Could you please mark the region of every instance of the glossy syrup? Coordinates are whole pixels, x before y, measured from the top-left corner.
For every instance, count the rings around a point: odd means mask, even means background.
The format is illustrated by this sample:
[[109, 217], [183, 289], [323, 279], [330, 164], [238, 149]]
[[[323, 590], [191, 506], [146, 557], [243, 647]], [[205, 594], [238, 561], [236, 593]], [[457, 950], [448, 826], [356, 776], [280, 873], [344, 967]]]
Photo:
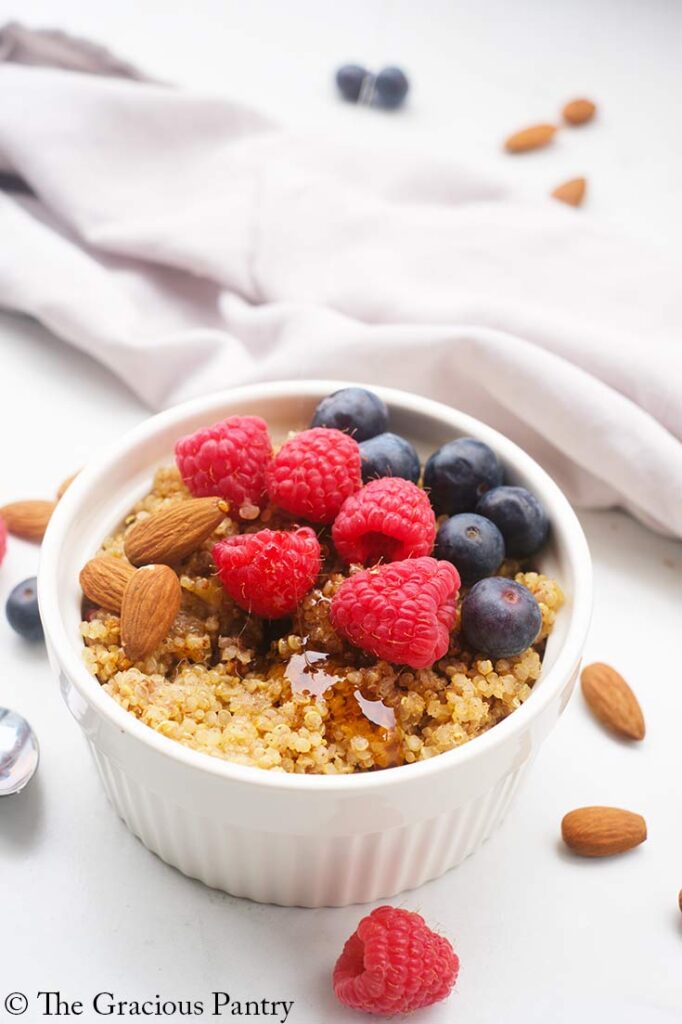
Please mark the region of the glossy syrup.
[[[323, 652], [305, 649], [299, 653], [292, 654], [287, 663], [284, 672], [285, 677], [291, 685], [292, 693], [307, 693], [316, 698], [321, 697], [334, 687], [345, 682], [343, 666], [331, 656]], [[382, 701], [369, 699], [358, 688], [351, 694], [354, 699], [353, 709], [346, 719], [350, 723], [358, 720], [358, 712], [373, 728], [385, 747], [386, 760], [394, 765], [397, 759], [396, 719], [394, 710]], [[339, 721], [339, 716], [335, 713], [335, 721]]]

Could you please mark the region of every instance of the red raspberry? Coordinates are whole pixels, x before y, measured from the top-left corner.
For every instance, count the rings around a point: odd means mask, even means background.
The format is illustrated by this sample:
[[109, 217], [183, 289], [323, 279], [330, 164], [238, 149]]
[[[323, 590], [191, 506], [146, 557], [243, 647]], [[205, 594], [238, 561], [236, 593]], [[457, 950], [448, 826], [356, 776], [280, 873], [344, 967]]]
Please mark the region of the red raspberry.
[[455, 603], [460, 581], [457, 571], [451, 563], [428, 557], [420, 557], [363, 570], [346, 579], [332, 598], [330, 616], [333, 627], [354, 645], [380, 658], [417, 669], [429, 667], [446, 653], [455, 616]]
[[7, 544], [7, 529], [4, 521], [0, 516], [0, 566], [2, 563], [6, 552]]
[[383, 905], [361, 920], [355, 933], [348, 939], [333, 971], [333, 986], [336, 997], [352, 1009], [383, 1016], [411, 1012], [443, 1000], [449, 995], [456, 982], [460, 964], [459, 959], [448, 939], [430, 930], [420, 914]]
[[347, 563], [358, 562], [367, 565], [382, 561], [395, 561], [431, 554], [436, 534], [435, 514], [424, 491], [407, 479], [387, 477], [372, 481], [355, 494], [346, 499], [333, 525], [332, 536], [337, 551]]
[[[180, 439], [175, 446], [176, 462], [185, 484], [195, 497], [218, 496], [229, 500], [233, 517], [238, 517], [240, 509], [261, 506], [266, 492], [265, 470], [272, 457], [272, 446], [265, 420], [255, 416], [233, 416]], [[251, 513], [247, 518], [256, 518]]]
[[292, 613], [313, 585], [321, 567], [321, 549], [316, 535], [310, 527], [303, 527], [290, 532], [263, 530], [256, 533], [233, 536], [218, 542], [213, 549], [213, 555], [223, 586], [236, 603], [250, 613], [270, 619], [285, 616]]
[[297, 433], [285, 443], [268, 467], [267, 476], [268, 491], [272, 502], [288, 513], [316, 523], [327, 523], [333, 521], [345, 499], [362, 487], [360, 451], [358, 443], [348, 435], [335, 429], [315, 428]]

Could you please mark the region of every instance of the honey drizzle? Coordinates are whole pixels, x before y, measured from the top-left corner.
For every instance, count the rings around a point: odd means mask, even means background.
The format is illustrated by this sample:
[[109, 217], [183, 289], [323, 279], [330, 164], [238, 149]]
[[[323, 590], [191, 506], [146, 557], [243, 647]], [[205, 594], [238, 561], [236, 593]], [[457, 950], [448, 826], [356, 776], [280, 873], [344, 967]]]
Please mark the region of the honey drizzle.
[[[317, 699], [336, 684], [344, 679], [343, 674], [328, 670], [334, 664], [327, 653], [305, 649], [301, 652], [291, 655], [284, 669], [284, 674], [289, 683], [294, 694], [306, 692]], [[387, 735], [394, 731], [396, 726], [395, 711], [381, 700], [372, 700], [365, 698], [358, 688], [353, 695], [364, 717], [373, 725], [378, 726]]]

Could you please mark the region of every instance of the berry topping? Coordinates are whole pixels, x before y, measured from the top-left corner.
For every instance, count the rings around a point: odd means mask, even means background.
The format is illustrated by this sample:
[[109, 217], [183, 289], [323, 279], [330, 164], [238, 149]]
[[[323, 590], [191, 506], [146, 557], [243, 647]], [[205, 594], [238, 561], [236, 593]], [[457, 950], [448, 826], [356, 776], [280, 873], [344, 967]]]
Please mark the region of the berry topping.
[[495, 524], [475, 513], [460, 513], [447, 520], [438, 530], [434, 554], [437, 558], [449, 561], [458, 569], [462, 582], [467, 585], [492, 574], [498, 569], [505, 556], [505, 547], [502, 535]]
[[343, 582], [332, 599], [330, 616], [333, 627], [354, 645], [380, 658], [417, 669], [429, 667], [447, 652], [455, 614], [455, 603], [460, 580], [456, 570], [449, 562], [437, 561], [429, 556], [393, 563], [358, 572]]
[[396, 561], [428, 555], [432, 552], [436, 531], [435, 516], [426, 494], [412, 482], [400, 478], [386, 477], [371, 482], [345, 500], [334, 522], [331, 536], [337, 551], [346, 562], [368, 565], [381, 561]]
[[349, 387], [340, 390], [326, 397], [318, 404], [311, 422], [311, 427], [325, 427], [340, 430], [350, 434], [359, 442], [387, 431], [389, 415], [387, 406], [379, 396], [363, 388]]
[[542, 624], [542, 615], [537, 600], [526, 587], [514, 581], [501, 577], [489, 577], [476, 583], [462, 601], [462, 631], [468, 643], [476, 650], [493, 658], [511, 657], [524, 651], [536, 640]]
[[356, 102], [359, 100], [365, 79], [371, 79], [371, 75], [364, 67], [353, 64], [348, 64], [339, 68], [336, 73], [336, 84], [344, 99], [351, 102]]
[[43, 639], [43, 630], [40, 615], [37, 596], [37, 578], [29, 578], [18, 585], [11, 591], [6, 606], [6, 613], [9, 624], [18, 634], [30, 641], [37, 641]]
[[272, 446], [265, 420], [255, 416], [232, 416], [209, 427], [182, 438], [177, 442], [175, 450], [177, 466], [186, 485], [194, 497], [218, 496], [228, 500], [235, 518], [243, 508], [246, 518], [253, 518], [252, 510], [261, 508], [266, 493], [265, 476], [266, 468], [272, 457]]
[[378, 104], [388, 109], [394, 109], [401, 105], [407, 95], [409, 84], [407, 77], [401, 69], [396, 67], [386, 67], [377, 74], [374, 84], [375, 94]]
[[282, 617], [293, 613], [306, 594], [312, 587], [321, 568], [321, 555], [320, 546], [314, 531], [307, 526], [290, 532], [263, 530], [257, 533], [236, 535], [218, 542], [213, 549], [213, 556], [224, 588], [237, 604], [250, 613], [270, 619]]
[[313, 428], [295, 435], [286, 441], [269, 466], [266, 476], [269, 495], [274, 504], [289, 514], [317, 523], [332, 522], [346, 498], [362, 487], [359, 446], [354, 439], [337, 429]]
[[333, 989], [339, 1001], [352, 1009], [383, 1016], [408, 1013], [443, 1000], [449, 995], [457, 979], [460, 963], [449, 940], [429, 929], [421, 915], [398, 908], [383, 905], [361, 920], [356, 930], [346, 943], [333, 971]]
[[495, 454], [488, 445], [473, 438], [464, 437], [447, 443], [430, 456], [425, 466], [424, 477], [424, 486], [438, 515], [443, 514], [451, 515], [473, 510], [481, 496], [488, 490], [501, 484], [503, 479], [503, 470]]
[[1, 516], [0, 518], [0, 565], [2, 564], [7, 548], [7, 537], [8, 533], [6, 525]]
[[508, 556], [518, 558], [524, 558], [535, 554], [544, 544], [548, 531], [548, 519], [544, 508], [536, 497], [525, 488], [513, 486], [501, 486], [488, 491], [479, 501], [475, 511], [492, 521], [499, 529], [504, 539]]
[[413, 445], [405, 439], [390, 432], [385, 432], [360, 443], [360, 449], [362, 464], [362, 474], [364, 482], [381, 477], [400, 477], [418, 483], [421, 469], [419, 457]]

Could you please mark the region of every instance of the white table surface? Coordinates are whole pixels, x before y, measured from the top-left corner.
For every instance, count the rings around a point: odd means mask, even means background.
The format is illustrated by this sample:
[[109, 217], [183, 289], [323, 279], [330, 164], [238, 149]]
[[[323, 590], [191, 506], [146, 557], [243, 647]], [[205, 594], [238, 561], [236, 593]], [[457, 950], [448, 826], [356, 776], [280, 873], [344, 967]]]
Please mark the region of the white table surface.
[[[577, 2], [442, 0], [323, 3], [207, 0], [90, 3], [85, 0], [1, 0], [0, 17], [38, 25], [56, 24], [100, 40], [164, 78], [239, 96], [293, 123], [353, 134], [369, 132], [467, 158], [511, 176], [530, 191], [542, 191], [579, 172], [590, 178], [589, 214], [679, 248], [682, 219], [679, 47], [682, 7], [673, 0]], [[648, 724], [647, 740], [635, 748], [607, 737], [577, 694], [541, 753], [507, 822], [485, 847], [456, 871], [396, 901], [419, 912], [451, 937], [462, 959], [461, 979], [451, 1000], [414, 1018], [432, 1024], [481, 1024], [679, 1021], [682, 1013], [682, 919], [676, 901], [682, 882], [682, 684], [676, 645], [680, 627], [682, 551], [679, 544], [655, 536], [618, 512], [581, 515], [596, 563], [596, 605], [586, 656], [621, 668], [640, 696]], [[0, 805], [0, 1022], [6, 992], [55, 990], [86, 1003], [101, 989], [122, 998], [207, 999], [214, 989], [242, 999], [296, 1000], [289, 1019], [294, 1024], [330, 1024], [362, 1019], [336, 1005], [329, 991], [329, 973], [343, 942], [364, 911], [358, 907], [316, 911], [262, 907], [209, 890], [161, 863], [135, 840], [107, 805], [79, 731], [63, 705], [42, 649], [25, 645], [0, 617], [0, 702], [27, 715], [41, 739], [41, 772], [25, 794]], [[103, 444], [143, 418], [147, 411], [112, 376], [32, 323], [0, 315], [0, 501], [48, 494]], [[625, 806], [646, 815], [650, 837], [646, 845], [620, 859], [598, 862], [575, 860], [559, 848], [559, 821], [567, 810], [590, 802]], [[348, 59], [404, 65], [415, 82], [409, 109], [393, 117], [341, 105], [329, 83], [334, 67]], [[524, 161], [507, 161], [497, 150], [499, 138], [528, 121], [551, 118], [562, 101], [578, 92], [600, 101], [599, 123]], [[15, 583], [36, 571], [38, 549], [13, 540], [0, 574], [0, 602]], [[87, 1008], [80, 1020], [101, 1020]], [[34, 1007], [25, 1020], [42, 1020]]]

